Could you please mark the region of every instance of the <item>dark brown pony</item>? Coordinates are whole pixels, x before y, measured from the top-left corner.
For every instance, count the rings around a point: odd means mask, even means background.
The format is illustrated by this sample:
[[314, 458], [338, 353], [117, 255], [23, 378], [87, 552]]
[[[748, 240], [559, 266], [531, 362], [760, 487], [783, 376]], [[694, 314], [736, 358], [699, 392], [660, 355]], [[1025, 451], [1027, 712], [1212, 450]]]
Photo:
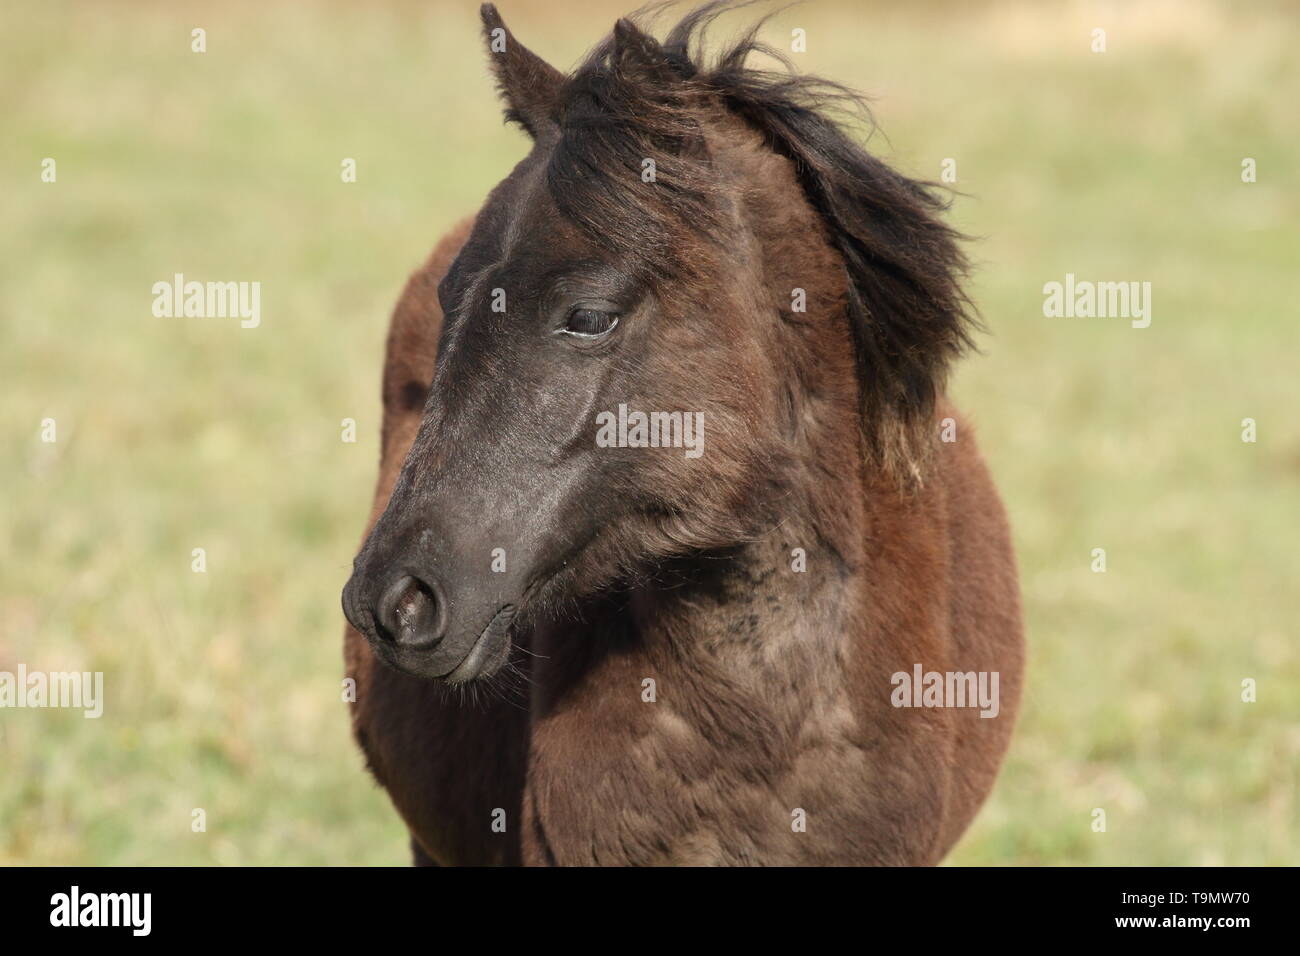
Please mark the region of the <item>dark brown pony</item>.
[[[532, 151], [411, 278], [393, 316], [385, 360], [382, 464], [370, 529], [344, 593], [347, 674], [357, 681], [353, 728], [373, 771], [410, 829], [416, 862], [446, 864], [931, 864], [949, 852], [990, 790], [1014, 724], [1022, 675], [1022, 634], [1016, 573], [1004, 512], [968, 429], [943, 396], [945, 375], [974, 326], [961, 287], [965, 262], [931, 189], [897, 173], [853, 143], [827, 111], [856, 101], [828, 82], [747, 67], [756, 30], [710, 62], [698, 50], [717, 3], [690, 14], [660, 42], [625, 19], [572, 76], [564, 76], [517, 43], [490, 4], [482, 7], [490, 57], [510, 117], [532, 136]], [[635, 424], [641, 413], [657, 414], [656, 442]], [[976, 686], [993, 688], [994, 703], [974, 701]]]

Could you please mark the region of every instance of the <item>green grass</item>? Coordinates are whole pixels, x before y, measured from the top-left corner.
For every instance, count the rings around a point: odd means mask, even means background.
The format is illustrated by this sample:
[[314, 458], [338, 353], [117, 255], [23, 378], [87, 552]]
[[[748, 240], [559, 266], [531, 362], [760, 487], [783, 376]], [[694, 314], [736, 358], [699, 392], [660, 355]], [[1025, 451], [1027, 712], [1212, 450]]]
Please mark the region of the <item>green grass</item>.
[[[339, 591], [367, 513], [377, 458], [378, 378], [387, 315], [405, 277], [449, 225], [471, 210], [524, 152], [523, 136], [499, 121], [470, 3], [306, 4], [10, 4], [0, 16], [3, 218], [0, 240], [3, 406], [0, 410], [0, 668], [104, 670], [108, 701], [100, 721], [57, 710], [0, 711], [0, 864], [377, 864], [406, 862], [404, 831], [351, 744], [341, 690]], [[877, 150], [911, 174], [937, 179], [945, 156], [958, 161], [957, 224], [978, 237], [973, 292], [992, 333], [955, 379], [954, 394], [973, 418], [1010, 510], [1022, 572], [1031, 659], [1023, 717], [996, 791], [951, 861], [983, 864], [1288, 863], [1300, 841], [1300, 654], [1297, 649], [1300, 443], [1296, 270], [1300, 243], [1300, 65], [1291, 48], [1300, 17], [1270, 4], [874, 5], [814, 2], [779, 14], [769, 32], [778, 42], [796, 25], [809, 31], [801, 64], [877, 96]], [[236, 320], [153, 318], [150, 286], [170, 275], [262, 281], [262, 327], [241, 331]], [[1043, 318], [1041, 286], [1064, 276], [1152, 282], [1153, 322]], [[540, 4], [503, 0], [503, 13], [521, 39], [567, 69], [625, 7], [561, 15]], [[358, 159], [359, 183], [340, 182], [342, 158]], [[1107, 29], [1108, 53], [1088, 52], [1094, 26]], [[194, 26], [207, 28], [208, 53], [189, 52]], [[1242, 157], [1257, 159], [1259, 182], [1240, 182]], [[358, 420], [358, 443], [339, 441], [343, 417]], [[44, 417], [57, 419], [57, 444], [38, 440]], [[1258, 703], [1239, 702], [1245, 677], [1258, 680]], [[39, 181], [45, 156], [57, 159], [58, 183]], [[1258, 421], [1258, 443], [1238, 439], [1244, 417]], [[207, 549], [208, 573], [190, 572], [194, 547]], [[1090, 572], [1094, 547], [1107, 549], [1108, 572]], [[202, 807], [208, 832], [190, 832], [191, 809]], [[1107, 810], [1107, 833], [1090, 831], [1096, 807]]]

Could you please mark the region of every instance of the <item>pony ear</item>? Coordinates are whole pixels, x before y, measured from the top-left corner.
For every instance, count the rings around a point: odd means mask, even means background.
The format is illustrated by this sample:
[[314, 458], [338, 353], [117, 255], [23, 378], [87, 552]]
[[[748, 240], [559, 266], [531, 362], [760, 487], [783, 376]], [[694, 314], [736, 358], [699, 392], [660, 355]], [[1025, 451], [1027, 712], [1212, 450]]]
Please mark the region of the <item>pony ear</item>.
[[617, 21], [608, 39], [593, 51], [592, 60], [605, 60], [615, 82], [621, 82], [635, 88], [639, 98], [652, 97], [685, 112], [698, 100], [700, 91], [692, 87], [690, 82], [698, 73], [697, 67], [684, 52], [670, 48], [642, 29], [632, 20], [625, 17]]
[[639, 29], [634, 22], [627, 18], [620, 18], [614, 26], [610, 40], [609, 61], [615, 72], [625, 78], [635, 76], [647, 80], [668, 78], [671, 72], [669, 61], [659, 42], [652, 36]]
[[484, 3], [480, 9], [488, 52], [499, 91], [506, 104], [505, 121], [517, 123], [535, 138], [547, 128], [555, 125], [553, 113], [560, 89], [565, 80], [565, 76], [518, 42], [506, 26], [493, 3]]

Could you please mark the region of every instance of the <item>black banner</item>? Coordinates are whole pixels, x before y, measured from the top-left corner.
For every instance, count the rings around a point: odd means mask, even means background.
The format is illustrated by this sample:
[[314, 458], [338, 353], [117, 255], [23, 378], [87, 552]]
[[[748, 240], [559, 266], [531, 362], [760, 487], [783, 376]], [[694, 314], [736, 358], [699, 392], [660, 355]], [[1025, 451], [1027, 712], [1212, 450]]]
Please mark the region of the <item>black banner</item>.
[[566, 924], [625, 926], [629, 939], [676, 925], [710, 927], [731, 937], [764, 932], [776, 922], [796, 931], [851, 932], [857, 939], [914, 937], [918, 943], [950, 939], [986, 944], [995, 938], [1042, 940], [1045, 928], [1067, 938], [1209, 939], [1225, 945], [1259, 928], [1279, 930], [1295, 878], [1289, 870], [1111, 869], [756, 870], [722, 873], [699, 870], [591, 872], [406, 869], [141, 869], [38, 868], [0, 870], [0, 905], [7, 939], [76, 937], [80, 939], [199, 941], [216, 944], [287, 939], [300, 943], [378, 942], [390, 933], [432, 932], [454, 926], [457, 937], [470, 926], [495, 935], [538, 932], [554, 938]]

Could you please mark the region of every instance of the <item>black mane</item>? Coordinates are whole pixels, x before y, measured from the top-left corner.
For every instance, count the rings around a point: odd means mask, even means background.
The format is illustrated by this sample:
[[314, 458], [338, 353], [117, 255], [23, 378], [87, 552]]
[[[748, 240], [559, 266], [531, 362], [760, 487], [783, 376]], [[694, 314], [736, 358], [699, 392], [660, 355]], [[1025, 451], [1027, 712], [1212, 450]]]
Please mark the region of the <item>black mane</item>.
[[[848, 309], [863, 375], [864, 416], [883, 464], [914, 463], [929, 423], [950, 362], [968, 346], [977, 323], [962, 285], [969, 265], [957, 242], [963, 238], [939, 218], [949, 205], [933, 184], [907, 178], [870, 154], [848, 135], [836, 117], [852, 110], [871, 118], [863, 98], [843, 85], [795, 72], [784, 55], [756, 39], [766, 17], [710, 60], [703, 51], [706, 27], [735, 3], [719, 0], [688, 13], [660, 43], [629, 20], [622, 20], [565, 84], [553, 114], [560, 132], [548, 168], [548, 187], [559, 208], [594, 240], [662, 275], [687, 278], [690, 265], [675, 254], [674, 234], [719, 231], [713, 194], [727, 188], [711, 164], [701, 131], [720, 104], [761, 132], [770, 149], [792, 160], [806, 198], [827, 225], [830, 237], [844, 259], [849, 281]], [[755, 52], [777, 59], [786, 69], [773, 71], [745, 65]], [[656, 188], [646, 188], [640, 175], [644, 158], [656, 160]]]

